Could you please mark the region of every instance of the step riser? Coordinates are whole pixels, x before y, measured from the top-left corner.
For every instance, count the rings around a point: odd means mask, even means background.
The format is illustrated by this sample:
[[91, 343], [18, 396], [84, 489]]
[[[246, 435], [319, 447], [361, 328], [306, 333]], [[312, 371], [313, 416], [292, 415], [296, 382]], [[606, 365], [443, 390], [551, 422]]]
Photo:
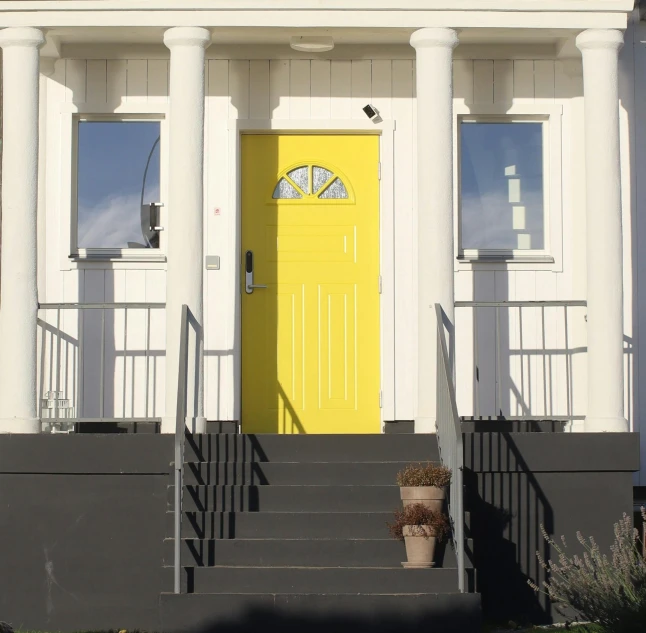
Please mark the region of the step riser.
[[405, 462], [357, 463], [205, 463], [186, 463], [184, 474], [184, 482], [188, 485], [345, 485], [392, 485], [396, 483], [396, 475], [408, 464]]
[[447, 568], [435, 569], [373, 568], [254, 568], [228, 567], [216, 568], [187, 568], [187, 593], [243, 593], [247, 594], [262, 593], [282, 594], [371, 593], [414, 593], [423, 590], [432, 593], [457, 591], [457, 570]]
[[[214, 486], [187, 486], [184, 491], [183, 506], [184, 511], [221, 512], [349, 512], [379, 512], [393, 510], [401, 505], [399, 488], [395, 486]], [[168, 497], [168, 510], [172, 509], [174, 502], [174, 488], [169, 486]]]
[[[209, 539], [298, 538], [302, 539], [319, 538], [351, 538], [377, 539], [384, 538], [387, 522], [392, 520], [392, 512], [376, 513], [291, 513], [215, 513], [185, 512], [182, 522], [182, 536], [186, 538]], [[167, 512], [166, 535], [173, 536], [173, 512]]]
[[[357, 567], [396, 567], [406, 559], [405, 546], [403, 542], [392, 540], [248, 540], [244, 541], [200, 540], [196, 539], [182, 542], [181, 561], [182, 566], [208, 567], [217, 566], [266, 566]], [[437, 545], [436, 560], [436, 567], [456, 567], [456, 557], [451, 545]], [[164, 565], [174, 565], [174, 541], [168, 538], [164, 544]], [[383, 539], [388, 537], [384, 528]]]
[[350, 435], [259, 435], [205, 434], [186, 437], [184, 462], [340, 462], [369, 462], [396, 461], [408, 463], [422, 461], [440, 461], [436, 439], [434, 434]]
[[176, 596], [167, 594], [161, 595], [162, 633], [187, 633], [222, 630], [243, 633], [279, 631], [285, 633], [356, 633], [481, 633], [480, 595], [474, 594], [442, 594], [400, 595], [271, 595], [250, 596], [226, 594], [214, 595], [189, 594]]

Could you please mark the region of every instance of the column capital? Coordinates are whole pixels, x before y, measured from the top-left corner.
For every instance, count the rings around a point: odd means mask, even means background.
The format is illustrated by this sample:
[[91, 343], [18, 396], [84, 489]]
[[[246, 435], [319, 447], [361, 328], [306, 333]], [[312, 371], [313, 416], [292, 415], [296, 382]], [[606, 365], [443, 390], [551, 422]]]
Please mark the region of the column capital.
[[4, 49], [9, 47], [16, 46], [30, 47], [39, 48], [45, 44], [45, 38], [43, 33], [40, 29], [29, 27], [11, 27], [0, 30], [0, 48]]
[[590, 50], [614, 50], [618, 52], [623, 46], [624, 42], [624, 35], [622, 31], [611, 29], [589, 29], [580, 33], [576, 39], [576, 45], [581, 51]]
[[424, 28], [416, 31], [411, 35], [410, 42], [411, 46], [416, 49], [423, 48], [448, 48], [452, 50], [458, 45], [459, 41], [457, 33], [454, 29], [446, 28]]
[[204, 48], [208, 47], [211, 43], [212, 39], [210, 31], [207, 29], [199, 27], [174, 27], [165, 31], [163, 39], [166, 46], [170, 49], [176, 46], [192, 46]]

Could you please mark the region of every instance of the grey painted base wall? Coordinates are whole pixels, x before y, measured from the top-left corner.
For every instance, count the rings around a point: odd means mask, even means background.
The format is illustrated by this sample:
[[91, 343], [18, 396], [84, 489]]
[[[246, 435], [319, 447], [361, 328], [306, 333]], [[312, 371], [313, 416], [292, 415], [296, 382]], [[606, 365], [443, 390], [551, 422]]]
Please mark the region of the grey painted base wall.
[[[54, 631], [116, 629], [161, 630], [159, 610], [161, 591], [168, 591], [162, 569], [166, 500], [173, 441], [171, 436], [146, 434], [43, 436], [0, 436], [0, 619], [23, 629]], [[596, 537], [602, 548], [611, 544], [613, 523], [632, 508], [632, 472], [639, 467], [639, 437], [635, 434], [472, 433], [465, 436], [467, 507], [479, 588], [486, 617], [507, 621], [547, 621], [554, 616], [545, 600], [537, 598], [526, 584], [527, 578], [541, 580], [535, 550], [550, 556], [540, 535], [539, 524], [558, 537], [563, 533], [573, 545], [577, 529]]]

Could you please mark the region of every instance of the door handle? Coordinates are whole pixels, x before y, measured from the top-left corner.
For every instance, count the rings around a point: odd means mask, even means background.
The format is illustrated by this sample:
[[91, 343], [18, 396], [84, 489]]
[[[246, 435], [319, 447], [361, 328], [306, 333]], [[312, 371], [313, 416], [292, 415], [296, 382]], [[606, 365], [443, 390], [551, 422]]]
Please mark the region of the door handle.
[[253, 251], [247, 250], [245, 256], [245, 292], [248, 294], [252, 294], [254, 289], [261, 288], [267, 288], [268, 285], [254, 284], [254, 272]]

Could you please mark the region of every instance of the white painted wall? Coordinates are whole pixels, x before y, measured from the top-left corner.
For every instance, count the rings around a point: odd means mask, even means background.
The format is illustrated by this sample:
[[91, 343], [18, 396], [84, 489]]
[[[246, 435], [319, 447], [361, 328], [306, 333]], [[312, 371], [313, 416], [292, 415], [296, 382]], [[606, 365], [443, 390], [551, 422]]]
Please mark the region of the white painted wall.
[[[235, 206], [237, 150], [227, 122], [232, 119], [255, 120], [365, 120], [361, 107], [369, 102], [378, 107], [384, 119], [394, 119], [394, 173], [383, 173], [382, 187], [392, 186], [395, 220], [394, 234], [382, 236], [395, 242], [394, 260], [389, 265], [396, 279], [393, 304], [389, 308], [395, 323], [396, 339], [393, 346], [394, 384], [384, 384], [385, 420], [415, 418], [416, 314], [415, 121], [413, 49], [409, 59], [312, 60], [302, 59], [241, 59], [211, 58], [207, 62], [205, 201], [205, 254], [221, 256], [221, 271], [205, 271], [205, 367], [206, 415], [208, 419], [236, 419], [238, 360], [236, 356], [238, 289], [235, 242], [238, 223]], [[582, 78], [580, 60], [518, 59], [456, 59], [454, 64], [455, 106], [510, 104], [541, 108], [548, 104], [562, 106], [561, 181], [562, 217], [562, 252], [556, 253], [556, 264], [456, 264], [456, 300], [514, 300], [585, 299], [585, 194], [583, 174]], [[41, 301], [164, 301], [164, 264], [154, 263], [73, 264], [67, 260], [68, 226], [69, 196], [61, 179], [61, 161], [69, 160], [69, 135], [60, 113], [66, 103], [88, 110], [162, 109], [167, 106], [168, 58], [150, 59], [70, 59], [57, 61], [55, 73], [48, 81], [46, 288]], [[500, 332], [509, 349], [535, 350], [503, 360], [498, 371], [493, 346], [495, 328], [492, 313], [478, 313], [479, 389], [473, 388], [474, 362], [473, 316], [468, 309], [456, 310], [458, 397], [461, 414], [495, 415], [497, 404], [505, 414], [585, 415], [585, 309], [569, 309], [566, 327], [563, 310], [549, 309], [543, 317], [535, 310], [511, 311]], [[134, 410], [139, 414], [162, 415], [163, 360], [156, 356], [157, 376], [149, 379], [148, 406], [136, 385]], [[631, 151], [633, 106], [629, 95], [622, 103], [622, 138], [626, 159]], [[632, 260], [632, 197], [624, 195], [625, 251], [627, 274]], [[632, 275], [626, 274], [626, 337], [632, 337]], [[149, 328], [158, 352], [163, 346], [163, 316]], [[630, 370], [627, 382], [627, 415], [635, 417]], [[146, 334], [148, 325], [128, 322], [134, 334]], [[124, 325], [115, 324], [115, 347], [117, 355]], [[145, 383], [146, 371], [135, 362], [134, 378]], [[74, 338], [79, 324], [71, 318], [64, 328]], [[646, 53], [635, 49], [635, 65], [646, 64]], [[123, 362], [115, 364], [115, 385], [123, 378]], [[623, 190], [630, 191], [634, 179], [626, 170]], [[501, 402], [495, 402], [496, 380], [500, 380]], [[115, 416], [123, 412], [123, 405], [115, 404]], [[630, 352], [626, 362], [634, 368]]]

